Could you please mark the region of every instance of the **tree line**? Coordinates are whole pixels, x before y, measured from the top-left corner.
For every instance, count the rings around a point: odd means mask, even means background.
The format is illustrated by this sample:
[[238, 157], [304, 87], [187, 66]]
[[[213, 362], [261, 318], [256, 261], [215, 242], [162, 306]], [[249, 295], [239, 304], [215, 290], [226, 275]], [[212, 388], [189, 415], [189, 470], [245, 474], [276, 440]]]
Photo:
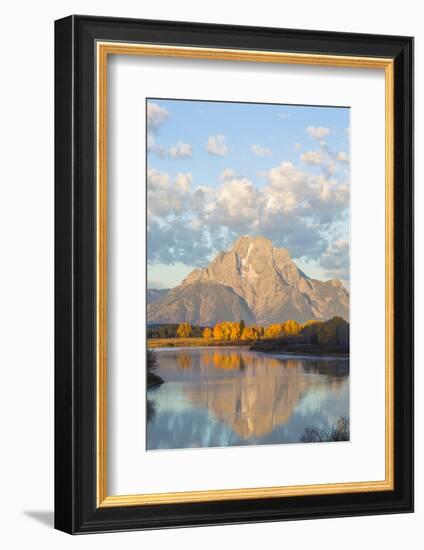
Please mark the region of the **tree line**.
[[[180, 325], [178, 324], [170, 324], [153, 325], [147, 326], [147, 339], [175, 338], [178, 337], [177, 331]], [[190, 337], [197, 337], [201, 338], [203, 334], [204, 327], [200, 326], [190, 325]]]
[[265, 326], [259, 325], [246, 326], [243, 320], [237, 322], [225, 321], [217, 323], [212, 327], [194, 327], [188, 322], [180, 323], [176, 329], [176, 336], [180, 338], [201, 337], [207, 340], [228, 341], [255, 341], [263, 339], [283, 339], [294, 338], [313, 345], [335, 344], [340, 345], [345, 345], [349, 343], [349, 324], [340, 317], [336, 316], [326, 321], [310, 320], [300, 324], [294, 320], [288, 320], [282, 323], [276, 323]]

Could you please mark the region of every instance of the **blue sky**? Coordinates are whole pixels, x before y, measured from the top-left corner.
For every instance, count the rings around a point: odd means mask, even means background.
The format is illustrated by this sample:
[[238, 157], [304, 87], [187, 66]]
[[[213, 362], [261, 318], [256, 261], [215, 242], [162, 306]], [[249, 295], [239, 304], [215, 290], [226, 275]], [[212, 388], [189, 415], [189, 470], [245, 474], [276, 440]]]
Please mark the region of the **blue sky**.
[[320, 279], [339, 278], [348, 284], [349, 240], [349, 108], [149, 99], [147, 104], [148, 163], [147, 168], [148, 210], [148, 277], [150, 287], [175, 287], [193, 268], [204, 266], [220, 251], [229, 248], [234, 240], [242, 234], [260, 235], [270, 238], [276, 246], [286, 246], [298, 265], [309, 275]]

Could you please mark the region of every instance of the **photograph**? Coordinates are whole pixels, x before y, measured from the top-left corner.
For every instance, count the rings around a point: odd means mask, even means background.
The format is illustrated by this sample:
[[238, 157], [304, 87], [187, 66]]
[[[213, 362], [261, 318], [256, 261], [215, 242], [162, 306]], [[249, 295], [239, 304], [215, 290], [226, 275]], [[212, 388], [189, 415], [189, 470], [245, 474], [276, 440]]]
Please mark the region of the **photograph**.
[[237, 446], [345, 442], [350, 440], [349, 304], [350, 298], [350, 108], [346, 106], [297, 105], [148, 97], [146, 101], [146, 180], [139, 183], [146, 186], [147, 266], [146, 310], [146, 364], [139, 367], [146, 370], [146, 450], [184, 449]]
[[423, 5], [415, 0], [382, 3], [358, 0], [347, 5], [328, 0], [237, 2], [94, 0], [88, 2], [21, 0], [3, 3], [1, 117], [3, 140], [0, 185], [1, 232], [0, 361], [3, 375], [0, 388], [1, 452], [0, 550], [259, 550], [266, 544], [291, 550], [417, 550], [423, 543], [424, 501], [424, 349], [418, 342], [424, 330], [424, 219], [415, 205], [424, 205], [424, 103], [424, 63]]
[[[328, 527], [315, 520], [365, 516], [412, 513], [414, 509], [414, 355], [413, 160], [414, 28], [411, 17], [401, 35], [399, 11], [391, 27], [378, 9], [350, 11], [330, 10], [343, 24], [333, 25], [321, 7], [308, 22], [308, 9], [297, 19], [254, 16], [249, 23], [228, 2], [219, 21], [196, 21], [192, 9], [186, 21], [180, 4], [170, 6], [163, 19], [133, 12], [123, 17], [69, 14], [55, 20], [54, 86], [54, 267], [54, 528], [69, 534], [107, 533], [189, 527], [295, 521], [303, 530], [284, 540], [299, 546], [307, 520], [315, 519], [308, 545], [329, 544]], [[25, 244], [45, 217], [19, 192], [19, 210], [11, 209], [14, 224], [22, 224], [21, 207], [40, 219], [22, 234]], [[15, 280], [27, 275], [30, 258], [21, 245], [7, 266], [24, 257], [22, 269], [12, 269]], [[406, 518], [397, 530], [381, 529], [399, 547], [412, 526]], [[346, 539], [346, 521], [333, 536], [338, 545]], [[31, 360], [27, 362], [33, 377], [49, 386]], [[27, 78], [38, 64], [18, 64]], [[32, 194], [41, 192], [34, 178], [26, 178]], [[32, 107], [53, 103], [42, 96]], [[18, 315], [18, 328], [27, 316]]]

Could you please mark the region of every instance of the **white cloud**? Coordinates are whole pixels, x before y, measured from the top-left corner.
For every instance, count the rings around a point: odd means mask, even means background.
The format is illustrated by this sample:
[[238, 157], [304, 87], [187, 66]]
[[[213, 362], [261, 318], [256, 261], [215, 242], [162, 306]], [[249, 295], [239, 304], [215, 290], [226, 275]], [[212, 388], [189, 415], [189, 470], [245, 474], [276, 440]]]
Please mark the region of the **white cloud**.
[[163, 221], [159, 222], [154, 219], [148, 219], [148, 230], [147, 234], [149, 255], [148, 259], [149, 265], [156, 264], [173, 265], [181, 263], [187, 266], [204, 266], [205, 260], [214, 252], [202, 228], [198, 229], [189, 225], [185, 219], [178, 217], [170, 221]]
[[197, 218], [193, 218], [190, 223], [190, 227], [196, 230], [200, 229], [202, 225], [202, 222]]
[[271, 169], [267, 174], [268, 184], [264, 189], [265, 199], [265, 216], [268, 220], [278, 213], [288, 213], [298, 208], [300, 204], [305, 200], [306, 186], [306, 181], [302, 173], [295, 168], [291, 162], [283, 162], [278, 166]]
[[192, 155], [192, 147], [190, 144], [179, 141], [173, 146], [172, 145], [169, 149], [157, 143], [153, 135], [148, 133], [147, 142], [147, 148], [149, 152], [153, 152], [161, 158], [166, 158], [170, 157], [174, 159], [181, 159], [190, 158]]
[[179, 159], [184, 158], [188, 158], [192, 156], [192, 147], [190, 144], [182, 142], [183, 141], [178, 141], [176, 144], [169, 149], [169, 154], [172, 158]]
[[306, 129], [306, 133], [312, 137], [318, 139], [322, 139], [326, 137], [331, 134], [330, 128], [326, 127], [322, 127], [320, 126], [316, 127], [312, 126], [308, 126]]
[[169, 174], [153, 168], [148, 170], [148, 189], [153, 191], [156, 189], [169, 190], [170, 180]]
[[170, 192], [171, 182], [168, 174], [155, 169], [149, 169], [147, 175], [148, 201], [148, 212], [149, 216], [167, 216], [171, 211], [180, 209], [180, 204], [176, 196]]
[[177, 215], [190, 207], [189, 202], [189, 196], [192, 179], [191, 173], [178, 173], [175, 179], [171, 179], [168, 173], [155, 169], [149, 169], [147, 173], [148, 207], [149, 216], [158, 218], [170, 215]]
[[326, 250], [320, 259], [320, 266], [325, 269], [326, 276], [330, 278], [338, 278], [345, 282], [349, 277], [349, 242], [345, 239], [338, 239], [329, 244]]
[[323, 164], [324, 160], [324, 153], [321, 151], [307, 151], [300, 156], [300, 158], [305, 164], [314, 165], [319, 165]]
[[330, 160], [326, 163], [325, 168], [325, 173], [329, 176], [330, 176], [334, 175], [337, 170], [337, 166], [335, 162], [331, 160]]
[[168, 110], [156, 103], [149, 101], [147, 104], [147, 127], [148, 131], [147, 136], [147, 149], [162, 158], [170, 157], [176, 159], [188, 158], [192, 156], [192, 147], [191, 145], [180, 140], [174, 145], [168, 148], [161, 145], [156, 142], [154, 135], [158, 133], [161, 126], [163, 124], [168, 120], [170, 115]]
[[151, 132], [157, 131], [157, 130], [169, 117], [169, 111], [165, 108], [161, 106], [156, 103], [148, 101], [147, 106], [147, 115], [148, 131]]
[[178, 173], [175, 182], [175, 184], [177, 188], [180, 192], [185, 194], [189, 192], [190, 190], [191, 185], [192, 181], [192, 177], [191, 173]]
[[262, 147], [261, 145], [257, 144], [253, 144], [250, 148], [254, 155], [261, 157], [268, 156], [272, 154], [272, 151], [268, 148]]
[[[268, 171], [268, 183], [262, 191], [266, 204], [266, 218], [270, 221], [277, 213], [292, 213], [299, 217], [314, 220], [318, 223], [329, 223], [342, 213], [348, 205], [349, 195], [348, 187], [323, 175], [313, 175], [296, 168], [289, 162], [284, 162]], [[296, 226], [297, 221], [293, 220]]]
[[228, 155], [229, 149], [226, 143], [226, 136], [219, 134], [218, 135], [210, 136], [207, 141], [206, 148], [209, 153], [213, 155], [219, 156], [223, 156]]
[[153, 152], [161, 158], [166, 158], [168, 155], [168, 150], [164, 147], [158, 144], [152, 134], [149, 133], [147, 137], [147, 148], [149, 152]]
[[148, 171], [148, 200], [150, 241], [154, 243], [154, 258], [150, 260], [167, 264], [183, 260], [194, 265], [205, 265], [209, 257], [229, 245], [240, 234], [262, 235], [269, 238], [278, 246], [286, 246], [294, 258], [314, 259], [319, 262], [322, 256], [328, 265], [322, 269], [330, 269], [330, 245], [346, 218], [349, 199], [349, 186], [323, 172], [317, 175], [298, 168], [289, 162], [284, 162], [263, 173], [267, 182], [262, 186], [255, 186], [252, 181], [229, 168], [221, 172], [218, 186], [195, 186], [191, 173], [179, 173], [174, 179], [165, 172], [153, 169]]
[[221, 181], [230, 180], [236, 178], [237, 176], [236, 172], [232, 169], [231, 168], [227, 168], [223, 170], [220, 175], [219, 178]]
[[216, 192], [215, 200], [208, 210], [208, 222], [217, 225], [224, 225], [231, 226], [232, 229], [239, 228], [248, 228], [260, 215], [259, 207], [260, 199], [259, 193], [250, 180], [242, 177], [237, 177], [230, 179], [226, 179]]
[[338, 171], [338, 166], [337, 162], [348, 163], [348, 156], [345, 152], [331, 153], [326, 146], [325, 142], [320, 142], [322, 149], [315, 151], [308, 151], [300, 155], [300, 158], [305, 164], [315, 166], [322, 166], [323, 173], [328, 177], [333, 175]]

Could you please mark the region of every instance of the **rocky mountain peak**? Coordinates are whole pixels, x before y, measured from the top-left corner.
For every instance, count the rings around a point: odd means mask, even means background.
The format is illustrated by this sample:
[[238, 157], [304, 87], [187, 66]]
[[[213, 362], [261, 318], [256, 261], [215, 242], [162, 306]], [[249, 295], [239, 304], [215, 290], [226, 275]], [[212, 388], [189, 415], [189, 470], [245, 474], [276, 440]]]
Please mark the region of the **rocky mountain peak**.
[[194, 270], [183, 282], [183, 284], [191, 284], [196, 281], [211, 281], [226, 284], [234, 289], [242, 296], [248, 300], [248, 288], [257, 287], [259, 281], [274, 279], [279, 282], [291, 286], [299, 286], [302, 278], [307, 279], [293, 262], [287, 249], [274, 247], [272, 242], [266, 238], [262, 237], [240, 236], [228, 251], [219, 253], [207, 268]]
[[237, 254], [246, 259], [254, 252], [255, 253], [259, 251], [262, 255], [271, 255], [273, 251], [278, 250], [281, 257], [287, 260], [290, 260], [290, 255], [287, 249], [283, 248], [275, 248], [271, 240], [261, 236], [249, 236], [245, 235], [238, 238], [228, 252]]
[[[217, 292], [218, 285], [231, 291], [243, 301], [238, 306], [238, 311], [247, 307], [257, 323], [276, 323], [291, 319], [301, 322], [311, 319], [325, 319], [337, 314], [347, 319], [349, 315], [349, 296], [340, 281], [334, 280], [325, 282], [311, 279], [302, 272], [291, 258], [287, 249], [275, 247], [269, 239], [262, 237], [240, 236], [229, 250], [219, 253], [213, 261], [205, 268], [196, 269], [190, 273], [178, 288], [184, 289], [184, 295], [186, 300], [190, 289], [196, 290], [196, 296], [200, 296], [196, 284], [207, 283], [215, 286], [202, 287], [202, 300], [209, 291]], [[172, 292], [166, 296], [172, 297]], [[222, 297], [225, 293], [219, 292]]]

